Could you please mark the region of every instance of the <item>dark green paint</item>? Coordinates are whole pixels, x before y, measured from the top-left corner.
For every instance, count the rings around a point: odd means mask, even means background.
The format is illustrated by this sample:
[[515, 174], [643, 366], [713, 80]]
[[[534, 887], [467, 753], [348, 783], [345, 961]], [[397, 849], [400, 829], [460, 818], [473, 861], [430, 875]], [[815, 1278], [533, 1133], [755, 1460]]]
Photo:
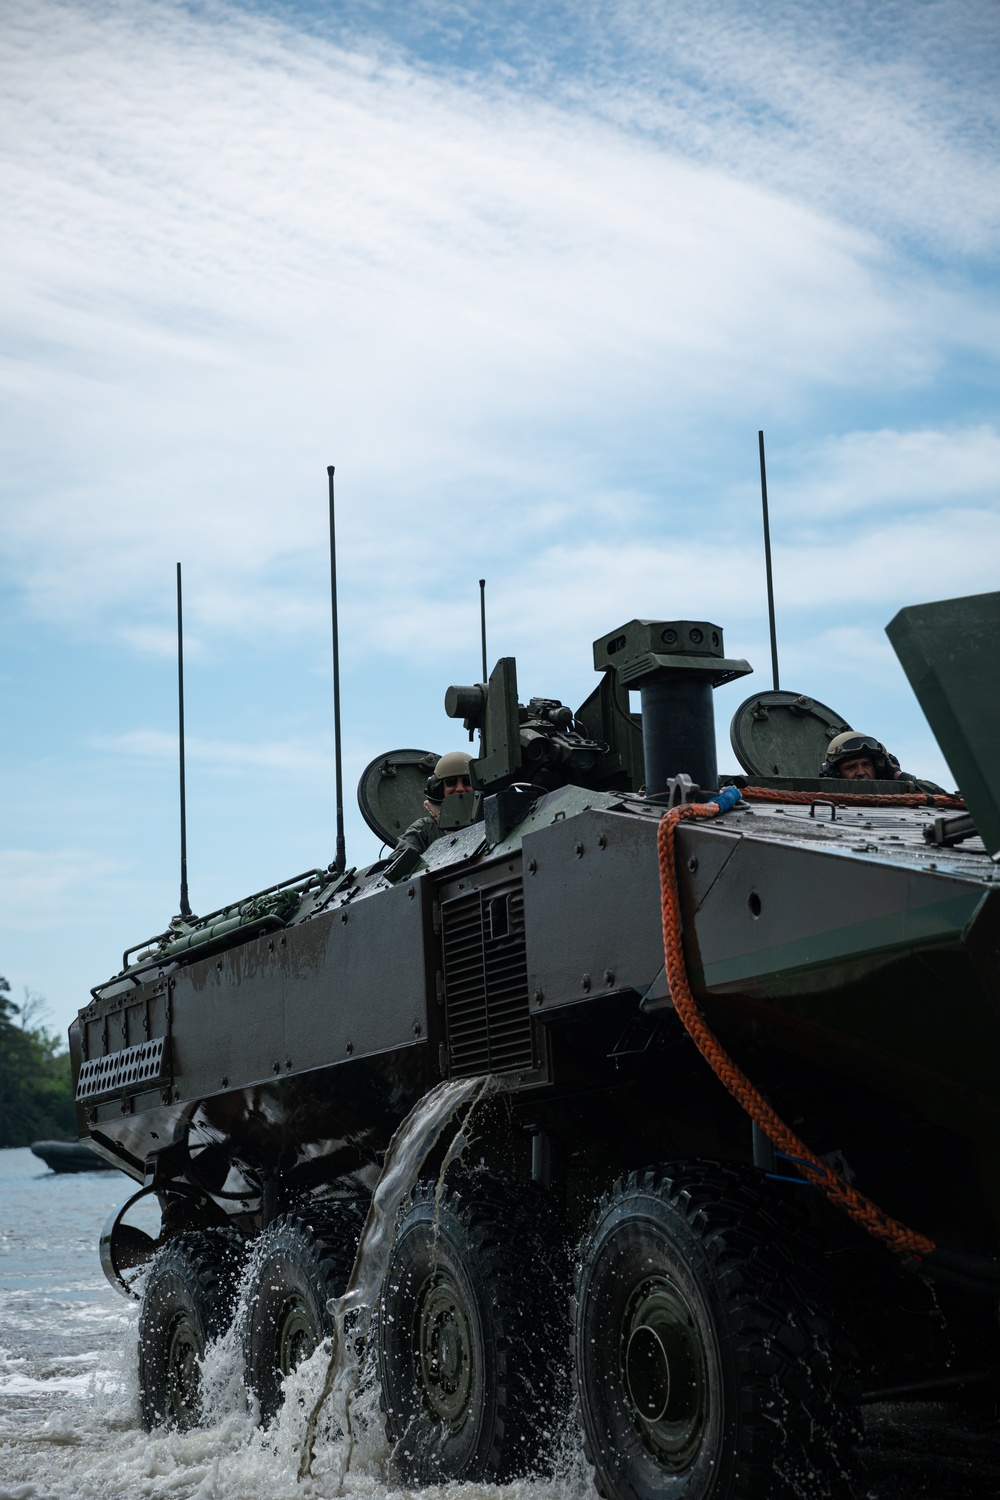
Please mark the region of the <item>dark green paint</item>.
[[1000, 850], [1000, 591], [909, 607], [900, 611], [885, 629], [991, 855]]
[[899, 910], [813, 932], [776, 945], [745, 950], [738, 955], [710, 963], [691, 977], [709, 990], [751, 982], [760, 983], [841, 965], [848, 960], [859, 972], [919, 947], [960, 941], [982, 901], [983, 895], [977, 887], [912, 910]]

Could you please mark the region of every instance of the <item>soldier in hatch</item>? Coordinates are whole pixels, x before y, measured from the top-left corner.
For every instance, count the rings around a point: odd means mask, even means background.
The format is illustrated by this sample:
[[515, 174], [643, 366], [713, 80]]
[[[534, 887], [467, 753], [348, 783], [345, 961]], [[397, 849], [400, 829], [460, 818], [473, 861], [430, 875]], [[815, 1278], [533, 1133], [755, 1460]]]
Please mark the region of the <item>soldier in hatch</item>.
[[920, 790], [935, 794], [943, 794], [943, 788], [928, 780], [922, 780], [902, 771], [896, 758], [874, 737], [845, 730], [829, 743], [825, 760], [820, 770], [820, 777], [862, 781], [882, 780], [905, 781]]
[[438, 819], [444, 798], [457, 793], [472, 793], [470, 772], [471, 756], [465, 752], [449, 752], [440, 758], [435, 766], [433, 775], [428, 778], [424, 803], [425, 816], [417, 819], [406, 828], [399, 838], [394, 854], [408, 848], [422, 854], [439, 835]]

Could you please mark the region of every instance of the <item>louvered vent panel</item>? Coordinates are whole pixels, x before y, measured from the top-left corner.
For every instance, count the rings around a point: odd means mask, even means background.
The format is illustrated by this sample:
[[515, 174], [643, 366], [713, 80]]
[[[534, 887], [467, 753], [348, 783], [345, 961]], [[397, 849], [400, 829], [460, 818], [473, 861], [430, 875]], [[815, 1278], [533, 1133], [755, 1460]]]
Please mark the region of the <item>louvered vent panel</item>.
[[442, 904], [445, 997], [452, 1076], [466, 1076], [483, 1072], [498, 1073], [531, 1068], [534, 1062], [529, 1011], [522, 893], [519, 885], [483, 892], [475, 891]]

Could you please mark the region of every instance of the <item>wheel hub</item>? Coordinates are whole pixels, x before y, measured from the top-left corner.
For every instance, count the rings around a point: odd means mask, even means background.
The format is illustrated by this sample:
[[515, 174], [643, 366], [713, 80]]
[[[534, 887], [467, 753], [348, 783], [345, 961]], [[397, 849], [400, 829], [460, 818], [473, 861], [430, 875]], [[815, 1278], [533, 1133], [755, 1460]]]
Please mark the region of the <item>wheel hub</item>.
[[316, 1332], [307, 1308], [301, 1298], [293, 1297], [283, 1307], [278, 1323], [277, 1354], [277, 1364], [281, 1374], [286, 1377], [301, 1363], [312, 1355], [316, 1346]]
[[202, 1353], [197, 1331], [185, 1314], [181, 1313], [176, 1317], [170, 1330], [167, 1346], [167, 1400], [169, 1416], [172, 1424], [181, 1429], [187, 1429], [199, 1423], [201, 1412], [199, 1361]]
[[427, 1284], [418, 1298], [415, 1321], [418, 1384], [432, 1415], [452, 1428], [460, 1426], [466, 1415], [472, 1383], [472, 1343], [467, 1312], [457, 1288], [445, 1279]]
[[622, 1385], [634, 1425], [646, 1451], [665, 1468], [674, 1472], [690, 1465], [700, 1444], [707, 1414], [707, 1387], [704, 1349], [694, 1312], [678, 1285], [663, 1278], [649, 1278], [638, 1287], [628, 1301], [622, 1321], [620, 1353]]

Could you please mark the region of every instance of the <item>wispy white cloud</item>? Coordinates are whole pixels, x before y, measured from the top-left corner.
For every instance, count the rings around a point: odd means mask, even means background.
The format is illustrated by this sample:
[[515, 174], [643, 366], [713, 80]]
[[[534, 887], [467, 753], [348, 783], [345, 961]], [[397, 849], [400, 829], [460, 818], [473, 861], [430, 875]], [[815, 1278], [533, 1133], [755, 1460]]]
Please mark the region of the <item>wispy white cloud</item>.
[[[728, 628], [728, 638], [760, 616], [765, 604], [762, 551], [748, 549], [745, 538], [708, 528], [703, 536], [645, 542], [608, 538], [553, 545], [526, 563], [516, 583], [491, 598], [491, 619], [496, 637], [521, 650], [542, 639], [547, 652], [558, 639], [576, 640], [587, 635], [597, 598], [609, 626], [631, 617], [712, 619]], [[816, 524], [808, 534], [773, 547], [775, 587], [779, 613], [794, 630], [796, 620], [821, 610], [828, 624], [852, 625], [860, 613], [882, 625], [899, 606], [923, 599], [989, 590], [996, 584], [1000, 544], [1000, 507], [991, 508], [956, 507], [912, 516], [904, 528], [877, 514], [870, 524], [831, 534]], [[468, 605], [443, 599], [418, 606], [418, 591], [385, 606], [371, 626], [385, 647], [421, 655], [431, 652], [435, 641], [451, 639], [467, 624]]]
[[[901, 510], [981, 506], [1000, 511], [1000, 433], [991, 425], [983, 424], [958, 430], [855, 431], [827, 440], [799, 456], [787, 477], [788, 492], [778, 501], [786, 516], [813, 518], [826, 524], [862, 514], [874, 525]], [[958, 529], [958, 518], [944, 522], [947, 530]]]
[[[725, 105], [745, 47], [708, 10], [685, 69], [716, 68], [718, 115], [678, 85], [676, 117], [710, 124], [720, 148], [710, 160], [682, 135], [641, 138], [597, 104], [604, 82], [545, 100], [513, 80], [428, 70], [357, 37], [350, 46], [303, 37], [282, 22], [218, 8], [206, 19], [164, 2], [119, 8], [90, 0], [35, 0], [7, 32], [3, 70], [10, 125], [4, 165], [10, 300], [4, 378], [16, 425], [6, 449], [18, 499], [3, 521], [9, 567], [41, 613], [65, 619], [96, 613], [133, 645], [156, 647], [148, 578], [179, 554], [191, 574], [191, 626], [241, 635], [265, 620], [276, 635], [312, 633], [319, 619], [307, 585], [322, 543], [317, 491], [324, 461], [335, 455], [343, 471], [343, 563], [367, 593], [434, 566], [437, 510], [463, 504], [471, 542], [499, 560], [601, 516], [613, 470], [664, 410], [683, 465], [692, 463], [691, 436], [748, 400], [796, 412], [825, 392], [925, 380], [941, 356], [942, 330], [932, 338], [915, 313], [920, 286], [901, 287], [887, 243], [830, 213], [830, 203], [728, 156]], [[769, 65], [801, 102], [810, 97], [805, 21], [771, 36]], [[787, 125], [760, 120], [770, 157], [788, 156]], [[652, 12], [617, 14], [633, 43], [650, 31]], [[616, 86], [616, 107], [641, 106], [647, 82]], [[844, 176], [831, 146], [810, 179]], [[884, 102], [894, 83], [884, 69], [866, 85]]]
[[[590, 105], [689, 154], [874, 231], [917, 244], [937, 255], [993, 256], [1000, 216], [1000, 107], [994, 81], [1000, 56], [1000, 25], [995, 8], [952, 0], [920, 5], [844, 0], [835, 13], [804, 0], [778, 5], [762, 0], [737, 5], [709, 0], [695, 8], [678, 2], [652, 7], [639, 0], [623, 0], [614, 8], [616, 37], [626, 57], [600, 54], [591, 69]], [[595, 30], [606, 18], [606, 6], [592, 7]], [[616, 64], [622, 81], [615, 87], [609, 76]]]
[[82, 910], [74, 912], [82, 892], [101, 887], [109, 893], [124, 882], [128, 869], [119, 862], [81, 848], [66, 847], [45, 852], [26, 848], [0, 848], [0, 902], [4, 915], [3, 926], [17, 933], [51, 928], [55, 912], [61, 925], [74, 925], [75, 920], [87, 920]]
[[896, 670], [897, 658], [886, 636], [852, 624], [842, 624], [822, 631], [808, 643], [810, 650], [818, 659], [837, 660], [844, 669], [857, 677], [865, 678], [876, 684], [885, 680], [887, 670]]
[[[185, 756], [187, 760], [223, 771], [263, 770], [305, 778], [312, 777], [330, 778], [332, 764], [332, 746], [318, 749], [303, 741], [288, 740], [253, 744], [236, 741], [208, 740], [195, 736], [185, 736]], [[94, 749], [141, 760], [173, 762], [178, 755], [177, 736], [153, 729], [137, 729], [114, 735], [95, 736], [91, 744]]]
[[[535, 9], [511, 0], [415, 0], [405, 7], [344, 0], [303, 12], [251, 0], [23, 0], [0, 34], [2, 244], [0, 584], [8, 589], [17, 659], [4, 663], [4, 753], [44, 719], [45, 766], [25, 739], [39, 810], [20, 810], [15, 842], [88, 849], [0, 864], [32, 940], [4, 936], [8, 977], [67, 995], [79, 988], [79, 955], [46, 920], [92, 944], [96, 974], [127, 938], [156, 928], [174, 901], [174, 738], [155, 729], [172, 682], [173, 562], [183, 560], [197, 810], [205, 900], [222, 900], [323, 855], [331, 796], [327, 705], [302, 704], [327, 662], [325, 464], [337, 462], [347, 779], [391, 743], [452, 744], [439, 707], [446, 681], [479, 673], [475, 578], [488, 575], [491, 654], [516, 651], [522, 687], [580, 701], [594, 684], [588, 642], [633, 614], [716, 617], [731, 653], [767, 662], [754, 433], [767, 428], [782, 672], [847, 713], [920, 750], [923, 729], [881, 630], [898, 605], [995, 584], [999, 436], [990, 405], [1000, 328], [989, 303], [999, 211], [995, 9], [953, 1], [817, 6], [806, 0], [559, 0]], [[81, 636], [116, 682], [66, 681]], [[717, 694], [720, 733], [743, 688]], [[246, 787], [271, 778], [265, 819]]]

